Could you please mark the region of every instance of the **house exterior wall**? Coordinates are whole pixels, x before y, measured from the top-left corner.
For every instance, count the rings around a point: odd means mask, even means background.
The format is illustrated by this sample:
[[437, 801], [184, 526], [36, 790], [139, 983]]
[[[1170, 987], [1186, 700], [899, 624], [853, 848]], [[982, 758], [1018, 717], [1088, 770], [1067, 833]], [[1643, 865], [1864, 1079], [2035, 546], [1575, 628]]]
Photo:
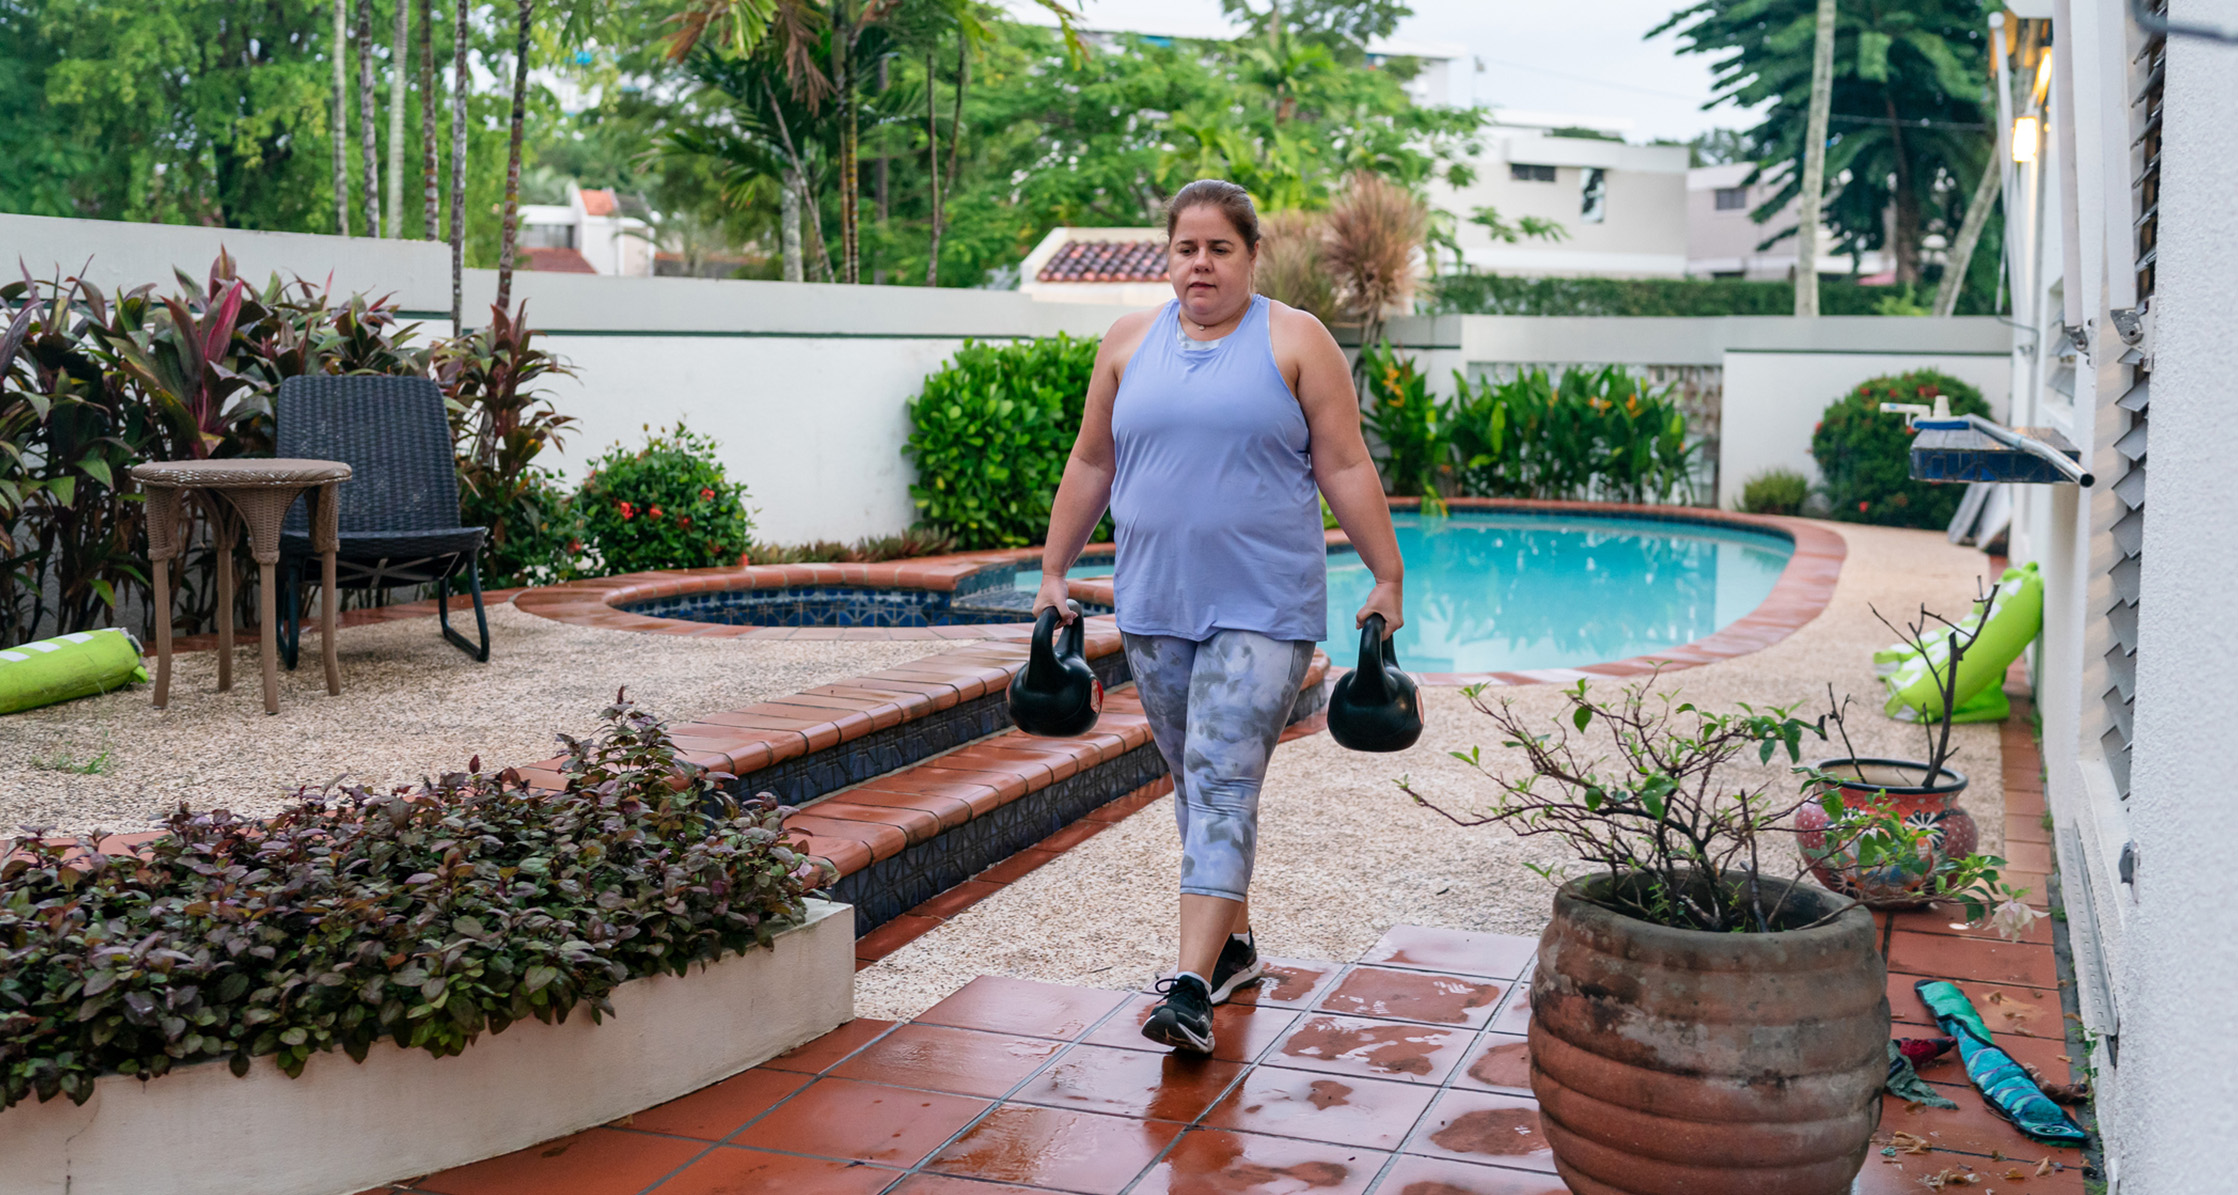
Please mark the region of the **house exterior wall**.
[[[1761, 225], [1751, 215], [1776, 192], [1777, 187], [1762, 181], [1751, 183], [1744, 181], [1756, 168], [1751, 162], [1692, 168], [1687, 173], [1687, 274], [1696, 277], [1738, 277], [1754, 280], [1785, 280], [1792, 275], [1796, 261], [1796, 243], [1792, 235], [1766, 248], [1758, 248], [1774, 234], [1794, 228], [1797, 220], [1793, 201]], [[1822, 228], [1818, 269], [1821, 275], [1876, 274], [1887, 268], [1883, 252], [1865, 253], [1857, 260], [1824, 252], [1836, 239]], [[1745, 189], [1745, 203], [1739, 208], [1717, 208], [1719, 190]]]
[[[1429, 189], [1430, 203], [1456, 217], [1456, 238], [1470, 267], [1502, 274], [1554, 276], [1679, 277], [1687, 270], [1686, 182], [1687, 149], [1679, 146], [1642, 146], [1586, 138], [1549, 136], [1537, 129], [1494, 128], [1477, 162], [1476, 178], [1465, 188], [1434, 180]], [[1560, 224], [1568, 236], [1560, 241], [1526, 239], [1512, 245], [1495, 241], [1485, 227], [1469, 221], [1475, 208], [1492, 206], [1506, 222], [1533, 215]], [[1605, 219], [1591, 225], [1580, 220], [1584, 178], [1591, 168], [1605, 171]], [[1552, 166], [1556, 174], [1552, 182], [1516, 180], [1510, 167], [1515, 164]]]

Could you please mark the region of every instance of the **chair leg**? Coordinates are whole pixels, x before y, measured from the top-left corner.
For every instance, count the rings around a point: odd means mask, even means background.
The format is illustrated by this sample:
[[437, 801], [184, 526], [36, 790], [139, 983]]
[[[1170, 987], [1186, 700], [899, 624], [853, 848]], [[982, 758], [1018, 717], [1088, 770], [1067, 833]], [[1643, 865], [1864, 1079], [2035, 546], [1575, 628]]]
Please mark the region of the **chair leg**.
[[298, 667], [301, 618], [301, 589], [302, 579], [299, 558], [290, 556], [284, 559], [281, 572], [281, 584], [280, 653], [281, 661], [290, 672]]
[[488, 662], [490, 642], [483, 597], [478, 574], [478, 560], [470, 557], [468, 562], [471, 597], [480, 641], [478, 646], [450, 627], [448, 619], [447, 600], [449, 588], [448, 577], [439, 580], [437, 598], [439, 619], [444, 637], [479, 662]]

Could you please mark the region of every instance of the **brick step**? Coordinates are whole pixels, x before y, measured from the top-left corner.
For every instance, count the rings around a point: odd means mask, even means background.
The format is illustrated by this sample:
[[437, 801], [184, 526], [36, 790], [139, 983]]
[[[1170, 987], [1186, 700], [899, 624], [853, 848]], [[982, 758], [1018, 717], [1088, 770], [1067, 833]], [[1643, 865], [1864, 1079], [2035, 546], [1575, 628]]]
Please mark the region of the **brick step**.
[[[1028, 849], [1059, 850], [1073, 844], [1065, 831], [1115, 801], [1156, 799], [1167, 772], [1133, 685], [1107, 693], [1102, 714], [1091, 733], [1072, 739], [1037, 738], [1012, 728], [840, 790], [787, 814], [786, 826], [805, 837], [808, 852], [828, 860], [841, 872], [834, 896], [855, 906], [858, 934], [868, 934], [921, 904]], [[1323, 708], [1326, 660], [1318, 655], [1302, 686], [1292, 723], [1311, 718]], [[1083, 840], [1096, 827], [1075, 834]]]

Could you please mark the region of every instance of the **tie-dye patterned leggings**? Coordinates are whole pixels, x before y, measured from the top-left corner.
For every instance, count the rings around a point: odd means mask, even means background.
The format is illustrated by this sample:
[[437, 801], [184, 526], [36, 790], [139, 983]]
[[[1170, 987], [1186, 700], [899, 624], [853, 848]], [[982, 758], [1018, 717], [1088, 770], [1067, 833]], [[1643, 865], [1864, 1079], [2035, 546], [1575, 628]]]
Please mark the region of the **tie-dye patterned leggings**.
[[1154, 738], [1175, 780], [1175, 810], [1183, 847], [1180, 892], [1242, 901], [1246, 894], [1255, 859], [1258, 800], [1272, 750], [1286, 725], [1315, 644], [1275, 639], [1250, 631], [1218, 630], [1202, 642], [1167, 636], [1123, 635], [1126, 653]]

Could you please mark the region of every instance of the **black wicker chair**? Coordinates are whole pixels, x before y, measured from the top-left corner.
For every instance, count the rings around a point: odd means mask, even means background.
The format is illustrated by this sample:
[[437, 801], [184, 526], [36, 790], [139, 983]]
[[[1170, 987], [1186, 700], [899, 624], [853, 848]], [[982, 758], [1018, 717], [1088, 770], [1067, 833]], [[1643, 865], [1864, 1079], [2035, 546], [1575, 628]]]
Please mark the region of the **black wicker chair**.
[[[353, 479], [339, 487], [340, 536], [337, 567], [338, 588], [363, 590], [434, 583], [443, 637], [482, 663], [489, 658], [489, 636], [476, 560], [487, 529], [459, 526], [458, 484], [451, 435], [442, 393], [426, 378], [378, 376], [299, 376], [283, 380], [276, 402], [277, 456], [337, 460], [352, 465]], [[281, 643], [283, 660], [291, 670], [297, 666], [302, 586], [317, 576], [318, 558], [310, 546], [306, 507], [299, 501], [288, 513], [281, 542], [284, 607]], [[447, 602], [452, 579], [463, 573], [471, 593], [480, 643], [471, 642], [449, 625]]]

